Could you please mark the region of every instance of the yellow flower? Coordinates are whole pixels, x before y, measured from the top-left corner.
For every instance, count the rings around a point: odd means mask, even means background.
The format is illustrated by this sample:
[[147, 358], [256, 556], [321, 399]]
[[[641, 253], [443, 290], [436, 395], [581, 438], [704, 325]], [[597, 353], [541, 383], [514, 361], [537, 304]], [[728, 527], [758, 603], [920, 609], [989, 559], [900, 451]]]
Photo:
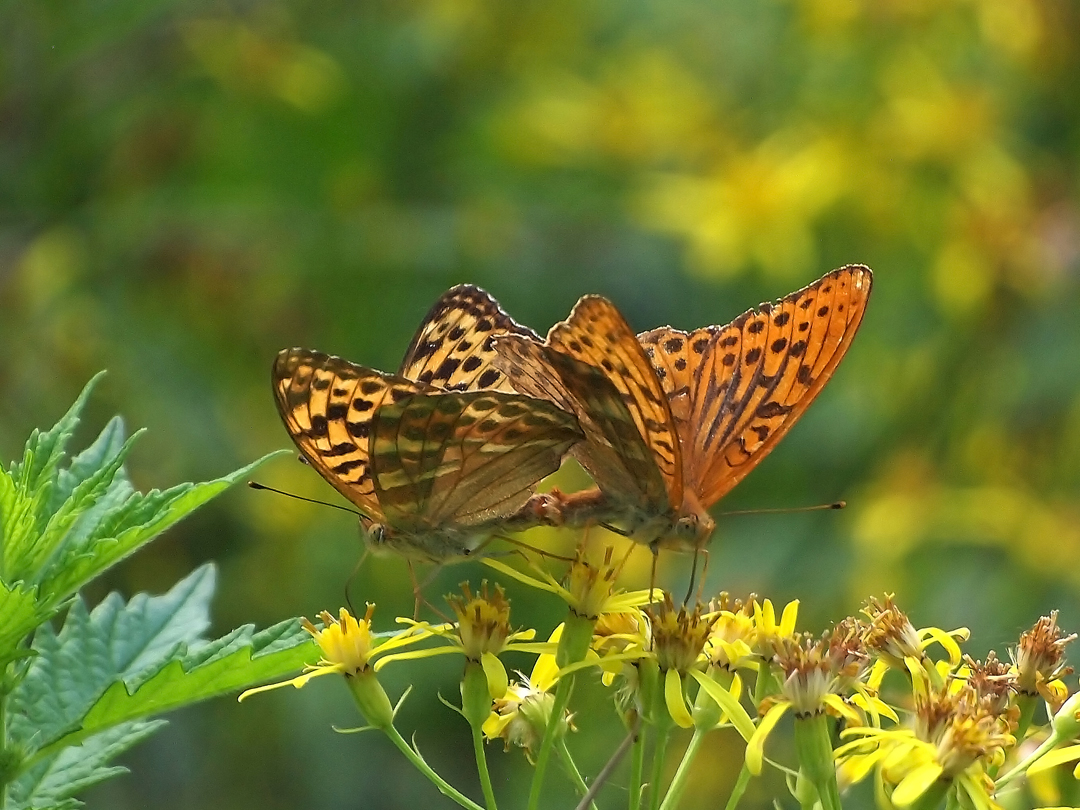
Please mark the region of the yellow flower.
[[798, 613], [799, 601], [795, 600], [786, 605], [782, 614], [781, 621], [777, 624], [774, 607], [770, 599], [764, 599], [761, 604], [755, 599], [753, 603], [753, 610], [755, 633], [755, 650], [766, 659], [772, 655], [772, 646], [776, 642], [793, 637]]
[[484, 581], [479, 595], [474, 595], [466, 582], [462, 584], [463, 597], [451, 596], [446, 598], [458, 619], [454, 624], [433, 625], [401, 618], [397, 620], [410, 625], [417, 639], [438, 638], [448, 643], [444, 646], [408, 651], [384, 658], [376, 666], [376, 670], [393, 661], [417, 659], [446, 654], [462, 654], [470, 661], [478, 663], [483, 667], [490, 697], [499, 698], [506, 692], [509, 682], [505, 668], [498, 656], [505, 651], [519, 651], [541, 653], [552, 651], [549, 643], [529, 643], [535, 636], [535, 630], [512, 631], [509, 622], [509, 604], [501, 587], [496, 584], [494, 593], [490, 594]]
[[958, 680], [941, 687], [932, 686], [922, 674], [913, 676], [915, 691], [915, 710], [910, 727], [885, 728], [851, 728], [841, 733], [844, 738], [859, 738], [837, 748], [836, 755], [841, 762], [841, 775], [849, 782], [859, 781], [877, 767], [883, 784], [891, 790], [891, 802], [898, 807], [909, 806], [933, 788], [955, 794], [956, 804], [983, 810], [994, 810], [1000, 806], [993, 799], [994, 786], [987, 771], [1002, 765], [1006, 749], [1016, 744], [1004, 717], [990, 710], [989, 705], [968, 682]]
[[289, 680], [247, 690], [239, 696], [241, 701], [252, 695], [289, 685], [301, 688], [312, 679], [323, 675], [339, 673], [351, 677], [367, 672], [373, 661], [391, 651], [419, 640], [412, 628], [386, 638], [378, 636], [371, 631], [371, 618], [375, 608], [374, 604], [368, 603], [364, 618], [358, 620], [345, 608], [341, 608], [337, 620], [327, 611], [320, 612], [319, 617], [323, 623], [323, 629], [316, 628], [306, 617], [301, 619], [302, 627], [314, 637], [322, 652], [322, 657], [317, 664], [307, 666], [302, 674]]
[[[522, 675], [520, 682], [512, 682], [502, 696], [494, 699], [492, 712], [483, 726], [484, 735], [489, 739], [503, 738], [507, 750], [512, 744], [524, 748], [527, 757], [532, 761], [544, 737], [554, 705], [554, 695], [552, 689], [558, 678], [558, 668], [554, 654], [547, 653], [539, 655], [529, 677]], [[573, 728], [571, 717], [567, 712], [555, 733], [560, 735]], [[554, 645], [558, 642], [562, 629], [561, 624], [549, 637], [549, 644]]]
[[1056, 709], [1067, 696], [1067, 691], [1060, 679], [1071, 671], [1064, 663], [1064, 647], [1078, 637], [1076, 633], [1065, 635], [1057, 625], [1057, 611], [1053, 611], [1049, 616], [1040, 617], [1032, 629], [1022, 634], [1017, 647], [1011, 651], [1017, 674], [1017, 688], [1020, 693], [1032, 696], [1039, 694]]
[[555, 594], [565, 601], [577, 616], [594, 620], [604, 614], [631, 612], [651, 601], [649, 590], [625, 592], [617, 589], [617, 580], [630, 551], [616, 560], [614, 547], [590, 541], [586, 538], [579, 546], [566, 577], [565, 587], [547, 572], [532, 566], [538, 577], [532, 577], [490, 557], [482, 559], [485, 564], [530, 586]]
[[906, 615], [893, 603], [893, 597], [889, 593], [883, 603], [876, 599], [870, 599], [862, 611], [870, 620], [870, 628], [866, 636], [866, 644], [873, 651], [890, 667], [908, 671], [914, 679], [916, 670], [923, 672], [939, 685], [938, 672], [924, 652], [936, 640], [948, 653], [950, 667], [956, 667], [961, 662], [961, 655], [957, 640], [966, 640], [970, 634], [966, 628], [959, 628], [949, 632], [933, 627], [916, 630]]

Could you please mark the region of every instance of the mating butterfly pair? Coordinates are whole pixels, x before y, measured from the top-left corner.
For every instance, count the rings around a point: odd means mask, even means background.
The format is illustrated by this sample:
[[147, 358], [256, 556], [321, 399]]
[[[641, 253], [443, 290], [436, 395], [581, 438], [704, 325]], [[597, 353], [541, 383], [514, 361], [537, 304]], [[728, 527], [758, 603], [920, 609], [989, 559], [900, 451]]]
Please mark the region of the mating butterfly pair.
[[[494, 535], [543, 523], [561, 525], [612, 524], [636, 540], [654, 547], [701, 548], [715, 528], [707, 510], [760, 462], [812, 402], [842, 359], [861, 321], [873, 282], [870, 269], [855, 264], [835, 271], [778, 302], [746, 312], [726, 326], [708, 326], [689, 333], [666, 327], [635, 335], [611, 301], [595, 296], [582, 297], [565, 322], [553, 326], [545, 340], [512, 320], [486, 292], [467, 285], [449, 290], [431, 309], [414, 338], [397, 375], [388, 375], [324, 354], [297, 349], [282, 351], [274, 364], [273, 383], [279, 411], [300, 452], [333, 486], [360, 509], [368, 540], [412, 557], [439, 560], [472, 552]], [[535, 484], [558, 468], [566, 451], [575, 454], [597, 486], [580, 493], [533, 495]]]

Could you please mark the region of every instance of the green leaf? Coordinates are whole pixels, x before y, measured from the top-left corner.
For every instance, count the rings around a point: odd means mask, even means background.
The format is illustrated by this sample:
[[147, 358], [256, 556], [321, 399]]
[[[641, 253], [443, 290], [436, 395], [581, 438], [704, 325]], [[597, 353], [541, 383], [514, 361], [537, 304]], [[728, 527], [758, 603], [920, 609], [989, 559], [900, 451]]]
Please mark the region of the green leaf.
[[[224, 477], [203, 483], [185, 483], [164, 491], [152, 490], [145, 494], [130, 491], [122, 502], [100, 515], [96, 525], [86, 527], [63, 548], [63, 553], [54, 557], [44, 575], [41, 591], [55, 601], [63, 600], [104, 570], [136, 550], [160, 533], [237, 482], [248, 477], [253, 470], [270, 459], [289, 451], [281, 450], [272, 453]], [[79, 486], [87, 486], [92, 477]]]
[[47, 523], [59, 468], [67, 443], [73, 434], [90, 393], [104, 372], [101, 372], [89, 381], [67, 413], [48, 431], [34, 430], [26, 444], [22, 463], [14, 462], [6, 473], [0, 471], [0, 547], [3, 555], [0, 559], [0, 578], [9, 583], [27, 578], [23, 571], [23, 561], [35, 547]]
[[18, 646], [23, 639], [47, 618], [47, 614], [38, 607], [36, 588], [25, 586], [21, 583], [10, 587], [0, 583], [0, 665], [8, 663], [19, 655]]
[[167, 723], [163, 720], [124, 724], [92, 737], [81, 745], [64, 749], [54, 757], [39, 762], [16, 779], [9, 788], [7, 807], [16, 810], [35, 808], [75, 808], [82, 804], [72, 798], [76, 793], [104, 780], [127, 772], [127, 767], [106, 765], [110, 760], [141, 741]]

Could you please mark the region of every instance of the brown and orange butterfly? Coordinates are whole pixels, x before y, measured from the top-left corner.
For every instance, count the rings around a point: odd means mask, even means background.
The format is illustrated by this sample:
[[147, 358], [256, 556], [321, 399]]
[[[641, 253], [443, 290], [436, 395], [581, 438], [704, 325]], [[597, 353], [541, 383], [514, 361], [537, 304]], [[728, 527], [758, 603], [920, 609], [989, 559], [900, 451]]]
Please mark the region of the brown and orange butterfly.
[[328, 482], [359, 509], [365, 538], [372, 547], [392, 550], [412, 559], [438, 562], [471, 553], [495, 534], [536, 524], [523, 510], [537, 481], [559, 468], [564, 453], [583, 436], [573, 416], [545, 401], [500, 391], [442, 391], [399, 375], [388, 375], [327, 354], [294, 348], [280, 352], [273, 366], [272, 383], [278, 408], [288, 432], [303, 456]]
[[543, 344], [522, 335], [495, 338], [499, 364], [519, 392], [551, 401], [576, 415], [587, 439], [572, 451], [593, 478], [597, 488], [559, 497], [562, 519], [568, 526], [596, 522], [621, 524], [628, 535], [653, 547], [701, 548], [716, 527], [707, 510], [748, 474], [792, 427], [827, 382], [847, 350], [862, 319], [871, 289], [872, 273], [866, 266], [850, 265], [834, 271], [774, 304], [764, 304], [743, 314], [726, 326], [708, 326], [689, 333], [665, 326], [636, 336], [612, 303], [596, 295], [581, 298], [566, 321], [553, 326]]

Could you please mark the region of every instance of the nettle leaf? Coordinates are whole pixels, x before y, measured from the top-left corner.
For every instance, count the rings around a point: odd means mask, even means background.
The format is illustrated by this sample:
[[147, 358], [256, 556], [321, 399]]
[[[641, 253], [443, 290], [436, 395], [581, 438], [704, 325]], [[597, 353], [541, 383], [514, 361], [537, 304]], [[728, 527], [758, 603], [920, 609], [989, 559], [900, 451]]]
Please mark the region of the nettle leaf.
[[201, 638], [209, 624], [208, 606], [216, 579], [212, 565], [198, 569], [162, 596], [139, 595], [126, 604], [114, 593], [88, 613], [81, 599], [76, 599], [59, 634], [44, 626], [38, 630], [32, 647], [37, 654], [25, 677], [12, 694], [8, 736], [11, 745], [27, 752], [26, 769], [16, 780], [18, 801], [25, 807], [45, 806], [123, 770], [105, 765], [110, 757], [133, 745], [159, 726], [146, 717], [289, 674], [318, 659], [318, 647], [294, 619], [257, 633], [248, 625], [214, 641]]
[[81, 413], [92, 390], [104, 372], [101, 372], [90, 380], [66, 414], [48, 431], [34, 430], [26, 444], [22, 462], [13, 462], [7, 472], [0, 472], [0, 540], [3, 550], [0, 574], [5, 582], [12, 583], [27, 579], [26, 560], [40, 554], [39, 545], [51, 513], [50, 509], [59, 469], [66, 447], [78, 424]]
[[38, 626], [48, 618], [48, 612], [43, 610], [38, 604], [36, 588], [18, 584], [10, 587], [0, 582], [0, 665], [4, 665], [20, 655], [17, 648], [21, 640], [27, 636]]
[[[72, 534], [60, 554], [54, 556], [42, 578], [41, 592], [51, 594], [54, 600], [64, 599], [90, 580], [237, 482], [246, 479], [261, 463], [289, 451], [280, 449], [230, 474], [208, 482], [182, 484], [163, 491], [153, 490], [144, 494], [126, 490], [126, 481], [109, 499], [111, 507], [100, 514], [95, 524], [82, 526], [77, 534]], [[115, 503], [123, 490], [127, 494], [120, 503]]]

